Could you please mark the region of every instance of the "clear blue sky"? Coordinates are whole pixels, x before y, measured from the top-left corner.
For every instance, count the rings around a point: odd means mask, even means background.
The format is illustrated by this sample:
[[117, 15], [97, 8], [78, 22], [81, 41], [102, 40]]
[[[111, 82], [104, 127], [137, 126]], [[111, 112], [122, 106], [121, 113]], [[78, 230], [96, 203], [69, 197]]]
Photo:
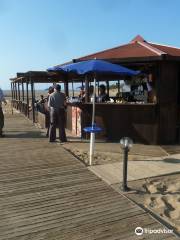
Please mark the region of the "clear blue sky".
[[16, 76], [16, 72], [22, 72], [32, 70], [44, 70], [49, 67], [84, 55], [108, 48], [127, 43], [138, 34], [142, 35], [146, 40], [154, 42], [172, 45], [180, 47], [180, 1], [178, 0], [0, 0], [0, 28], [1, 32], [0, 37], [0, 87], [7, 90], [10, 86], [8, 78]]

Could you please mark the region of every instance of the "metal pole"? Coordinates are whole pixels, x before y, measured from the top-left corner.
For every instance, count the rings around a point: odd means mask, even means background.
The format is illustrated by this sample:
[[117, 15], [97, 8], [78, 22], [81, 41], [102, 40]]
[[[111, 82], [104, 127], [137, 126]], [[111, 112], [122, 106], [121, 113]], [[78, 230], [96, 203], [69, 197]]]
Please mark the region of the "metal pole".
[[[89, 163], [90, 167], [92, 164], [93, 159], [94, 161], [94, 149], [95, 137], [95, 133], [91, 132], [90, 137], [90, 158]], [[92, 127], [94, 127], [95, 119], [95, 101], [96, 93], [95, 95], [96, 91], [96, 79], [94, 76], [94, 84], [93, 99], [93, 104], [92, 109], [93, 107], [92, 112]]]
[[128, 151], [129, 151], [128, 147], [125, 147], [124, 149], [123, 164], [123, 182], [122, 187], [123, 191], [128, 191], [129, 189], [127, 186], [127, 170], [128, 156]]
[[96, 90], [96, 79], [94, 76], [94, 85], [93, 98], [93, 103], [92, 116], [92, 126], [94, 126], [95, 118], [95, 104]]
[[90, 154], [89, 165], [91, 166], [94, 159], [94, 149], [95, 137], [95, 133], [92, 133], [91, 131], [90, 138]]

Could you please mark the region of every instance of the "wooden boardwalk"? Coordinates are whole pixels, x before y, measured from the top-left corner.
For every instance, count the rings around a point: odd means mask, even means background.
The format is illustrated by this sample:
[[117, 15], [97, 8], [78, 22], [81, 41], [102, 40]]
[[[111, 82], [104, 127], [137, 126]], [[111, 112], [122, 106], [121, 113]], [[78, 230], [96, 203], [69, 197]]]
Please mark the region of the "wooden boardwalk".
[[91, 172], [80, 162], [69, 153], [59, 144], [50, 144], [31, 123], [20, 114], [6, 115], [6, 138], [0, 139], [0, 240], [6, 240], [10, 239], [15, 240], [80, 240], [97, 239], [102, 240], [129, 239], [176, 239], [172, 234], [144, 234], [139, 237], [135, 235], [134, 231], [136, 227], [155, 229], [165, 228], [137, 206], [115, 191]]

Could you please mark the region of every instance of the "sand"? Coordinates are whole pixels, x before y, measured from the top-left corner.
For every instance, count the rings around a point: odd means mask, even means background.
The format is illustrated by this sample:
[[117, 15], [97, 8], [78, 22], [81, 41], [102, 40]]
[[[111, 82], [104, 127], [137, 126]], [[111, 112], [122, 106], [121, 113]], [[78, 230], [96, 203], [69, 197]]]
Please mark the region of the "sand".
[[[165, 221], [172, 226], [172, 227], [176, 232], [180, 232], [180, 173], [164, 176], [158, 177], [148, 178], [141, 180], [131, 181], [128, 186], [136, 191], [127, 195], [127, 196], [139, 204], [155, 213], [156, 214]], [[93, 165], [107, 164], [122, 161], [122, 152], [118, 146], [118, 145], [110, 143], [101, 143], [97, 143], [96, 146], [96, 152], [95, 150]], [[172, 160], [170, 155], [167, 156], [167, 153], [162, 149], [154, 146], [149, 146], [135, 145], [129, 156], [129, 161], [152, 161], [154, 158], [154, 161], [161, 161], [165, 158], [169, 158]], [[89, 159], [89, 143], [73, 142], [64, 145], [65, 148], [76, 156], [82, 161], [88, 165]], [[177, 171], [180, 170], [179, 161], [177, 161]]]
[[172, 174], [167, 176], [151, 178], [142, 180], [133, 181], [129, 183], [129, 186], [134, 190], [137, 192], [128, 194], [128, 197], [133, 200], [139, 204], [141, 204], [146, 208], [152, 211], [157, 214], [173, 227], [176, 231], [180, 233], [180, 173], [176, 174]]
[[[96, 142], [95, 147], [94, 158], [93, 165], [98, 165], [118, 162], [123, 160], [123, 152], [121, 148], [119, 143], [101, 142]], [[148, 160], [153, 158], [155, 160], [160, 160], [164, 157], [166, 157], [169, 155], [159, 146], [154, 146], [138, 144], [135, 144], [131, 150], [130, 150], [128, 159], [131, 161], [139, 161]], [[75, 140], [76, 141], [70, 141], [64, 145], [65, 148], [80, 159], [82, 161], [86, 164], [90, 163], [89, 162], [89, 142], [79, 142]], [[68, 136], [68, 140], [72, 140], [70, 136]]]

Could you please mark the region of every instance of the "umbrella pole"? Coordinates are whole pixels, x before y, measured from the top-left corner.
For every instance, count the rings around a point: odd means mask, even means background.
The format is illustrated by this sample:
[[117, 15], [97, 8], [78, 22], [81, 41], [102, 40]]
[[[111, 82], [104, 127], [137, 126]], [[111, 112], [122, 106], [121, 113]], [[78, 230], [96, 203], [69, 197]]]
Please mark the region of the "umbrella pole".
[[93, 107], [92, 111], [93, 109], [92, 114], [92, 128], [94, 126], [95, 120], [95, 104], [96, 90], [96, 78], [94, 78], [94, 85], [93, 98]]
[[90, 138], [90, 154], [89, 165], [91, 166], [94, 159], [94, 149], [95, 137], [95, 133], [92, 133], [91, 131]]
[[[90, 137], [90, 156], [89, 163], [90, 167], [92, 164], [93, 159], [94, 161], [94, 149], [95, 137], [95, 133], [91, 132]], [[92, 127], [94, 127], [95, 119], [95, 99], [96, 95], [95, 97], [96, 93], [95, 95], [96, 89], [96, 79], [94, 76], [94, 84], [93, 99], [93, 104], [92, 108], [93, 106], [92, 113]]]

